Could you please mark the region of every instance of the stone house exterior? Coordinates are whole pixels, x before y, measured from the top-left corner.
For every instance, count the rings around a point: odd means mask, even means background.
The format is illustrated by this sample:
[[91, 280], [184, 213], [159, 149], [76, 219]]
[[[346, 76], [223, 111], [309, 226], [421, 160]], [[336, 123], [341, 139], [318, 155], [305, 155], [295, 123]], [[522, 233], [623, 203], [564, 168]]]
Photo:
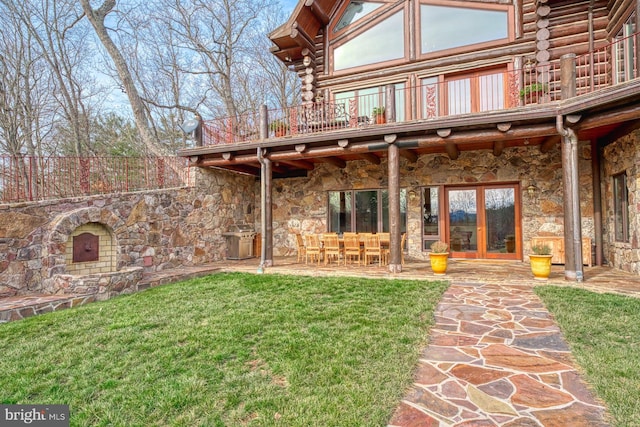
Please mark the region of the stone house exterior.
[[[272, 53], [302, 78], [301, 105], [203, 123], [199, 144], [178, 154], [190, 157], [192, 166], [230, 170], [256, 179], [255, 203], [263, 214], [255, 224], [264, 237], [263, 265], [271, 264], [273, 256], [295, 253], [294, 233], [362, 231], [391, 232], [390, 271], [401, 272], [400, 251], [415, 259], [427, 259], [432, 241], [447, 241], [453, 258], [525, 260], [534, 242], [547, 241], [553, 246], [568, 280], [583, 280], [583, 265], [607, 264], [638, 273], [637, 194], [640, 119], [639, 36], [640, 5], [634, 0], [469, 0], [341, 1], [331, 0], [301, 0], [286, 23], [271, 33]], [[400, 248], [400, 235], [407, 232], [407, 244]], [[376, 113], [382, 109], [385, 122], [377, 122]]]

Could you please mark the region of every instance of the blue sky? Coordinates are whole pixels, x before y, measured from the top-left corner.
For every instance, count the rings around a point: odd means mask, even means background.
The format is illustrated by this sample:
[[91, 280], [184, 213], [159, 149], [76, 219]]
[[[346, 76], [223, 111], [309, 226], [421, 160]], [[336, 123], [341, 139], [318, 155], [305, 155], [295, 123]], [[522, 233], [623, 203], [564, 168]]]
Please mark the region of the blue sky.
[[293, 9], [296, 5], [298, 2], [298, 0], [281, 0], [282, 3], [285, 11], [288, 13], [291, 13]]

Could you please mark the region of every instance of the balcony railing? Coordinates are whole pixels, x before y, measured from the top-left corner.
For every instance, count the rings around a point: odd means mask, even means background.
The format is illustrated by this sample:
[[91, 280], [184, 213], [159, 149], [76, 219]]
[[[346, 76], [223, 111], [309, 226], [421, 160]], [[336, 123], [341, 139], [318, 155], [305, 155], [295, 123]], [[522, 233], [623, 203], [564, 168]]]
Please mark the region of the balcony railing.
[[[227, 118], [204, 121], [202, 132], [202, 146], [259, 141], [264, 138], [275, 138], [320, 133], [382, 124], [375, 113], [387, 105], [387, 97], [392, 97], [395, 105], [395, 114], [385, 113], [397, 122], [425, 120], [470, 113], [501, 110], [560, 100], [560, 60], [548, 64], [527, 66], [519, 70], [487, 73], [441, 80], [435, 79], [424, 79], [417, 87], [380, 88], [378, 93], [362, 95], [353, 94], [347, 95], [335, 94], [333, 100], [314, 102], [282, 109], [270, 109], [264, 118], [269, 123], [267, 135], [260, 135], [260, 112], [242, 115], [236, 118]], [[576, 57], [576, 89], [578, 96], [639, 77], [638, 62], [638, 42], [640, 32]]]
[[68, 157], [0, 156], [0, 202], [7, 203], [53, 199], [119, 192], [127, 192], [191, 186], [187, 159], [180, 157]]

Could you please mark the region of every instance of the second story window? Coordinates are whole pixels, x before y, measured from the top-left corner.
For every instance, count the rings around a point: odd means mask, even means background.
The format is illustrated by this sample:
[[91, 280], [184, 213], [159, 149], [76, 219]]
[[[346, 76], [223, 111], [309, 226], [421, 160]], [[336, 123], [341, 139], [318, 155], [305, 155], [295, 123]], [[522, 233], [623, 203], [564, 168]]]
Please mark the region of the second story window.
[[420, 5], [421, 47], [421, 53], [424, 54], [488, 42], [508, 39], [509, 35], [508, 20], [508, 13], [506, 9], [485, 9], [464, 7], [461, 2], [451, 2], [451, 6], [424, 4]]
[[506, 68], [479, 71], [462, 75], [446, 76], [441, 81], [436, 77], [425, 78], [421, 80], [421, 104], [422, 118], [432, 118], [445, 115], [462, 114], [503, 109], [505, 105], [506, 87]]
[[401, 11], [390, 16], [371, 28], [363, 32], [335, 48], [333, 52], [333, 69], [336, 71], [404, 58], [405, 52], [404, 23], [404, 13]]

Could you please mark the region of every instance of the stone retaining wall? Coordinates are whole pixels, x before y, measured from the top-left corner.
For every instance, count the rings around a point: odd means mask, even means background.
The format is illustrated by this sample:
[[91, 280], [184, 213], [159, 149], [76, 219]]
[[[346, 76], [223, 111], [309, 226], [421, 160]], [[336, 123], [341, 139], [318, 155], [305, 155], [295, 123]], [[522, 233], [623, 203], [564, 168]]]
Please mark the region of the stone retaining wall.
[[[0, 205], [0, 297], [51, 291], [56, 287], [49, 282], [57, 275], [67, 275], [66, 250], [70, 236], [76, 228], [91, 223], [102, 224], [112, 234], [116, 248], [116, 272], [128, 267], [139, 267], [148, 272], [200, 264], [224, 259], [226, 254], [226, 240], [222, 234], [233, 223], [241, 221], [255, 223], [255, 209], [249, 208], [256, 205], [256, 182], [254, 178], [226, 172], [196, 169], [196, 187], [188, 188], [117, 194], [19, 204]], [[84, 276], [92, 271], [83, 271]]]

